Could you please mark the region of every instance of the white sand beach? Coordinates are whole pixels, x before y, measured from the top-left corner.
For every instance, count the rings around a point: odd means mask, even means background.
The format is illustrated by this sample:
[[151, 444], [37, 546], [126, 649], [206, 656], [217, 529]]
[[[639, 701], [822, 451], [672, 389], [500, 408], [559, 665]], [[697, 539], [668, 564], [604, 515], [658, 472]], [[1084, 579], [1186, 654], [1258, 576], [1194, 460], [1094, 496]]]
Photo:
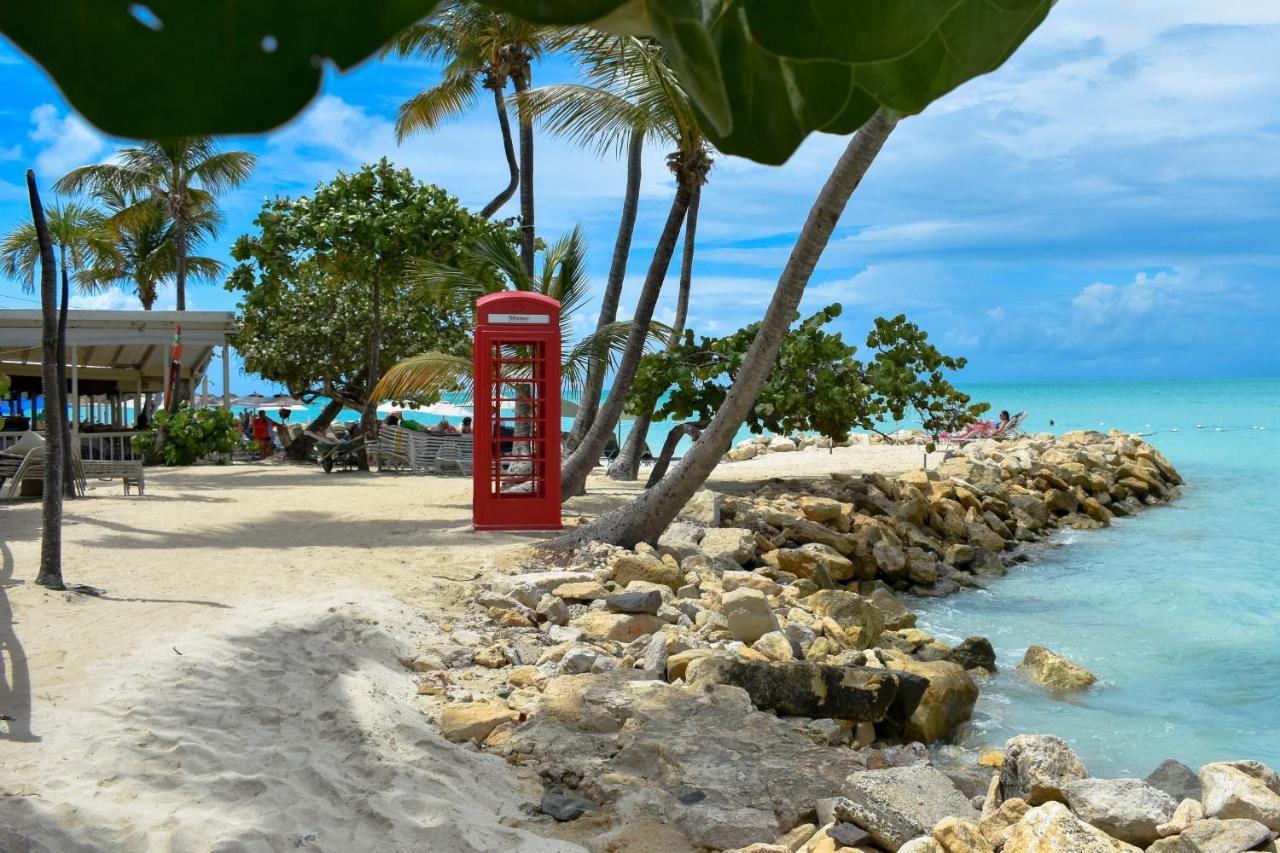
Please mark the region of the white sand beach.
[[[0, 696], [9, 733], [0, 736], [0, 849], [24, 851], [395, 850], [580, 850], [533, 834], [519, 806], [541, 795], [535, 780], [521, 779], [495, 757], [443, 741], [415, 705], [414, 679], [397, 661], [454, 619], [462, 620], [461, 583], [496, 569], [540, 535], [477, 533], [470, 529], [470, 481], [406, 475], [323, 474], [314, 466], [258, 464], [149, 471], [146, 497], [121, 495], [118, 483], [95, 485], [86, 499], [68, 503], [64, 537], [64, 577], [107, 590], [104, 597], [49, 592], [32, 584], [39, 553], [39, 502], [0, 506], [0, 606], [13, 611]], [[728, 491], [773, 477], [825, 476], [829, 470], [899, 472], [920, 464], [921, 451], [913, 447], [856, 447], [778, 454], [721, 466], [708, 485]], [[588, 496], [569, 502], [565, 513], [593, 515], [617, 505], [640, 488], [595, 476]]]

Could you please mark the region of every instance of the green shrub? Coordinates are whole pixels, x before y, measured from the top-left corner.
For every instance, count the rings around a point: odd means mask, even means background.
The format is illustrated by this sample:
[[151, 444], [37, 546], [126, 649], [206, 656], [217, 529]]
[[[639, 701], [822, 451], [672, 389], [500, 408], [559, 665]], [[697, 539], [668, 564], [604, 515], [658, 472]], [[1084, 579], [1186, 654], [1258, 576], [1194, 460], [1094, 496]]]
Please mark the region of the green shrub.
[[[163, 411], [157, 413], [148, 432], [135, 436], [132, 440], [133, 450], [151, 463], [162, 463], [167, 466], [186, 466], [210, 455], [231, 453], [240, 446], [240, 436], [235, 416], [221, 409], [194, 408], [184, 401], [173, 414]], [[166, 442], [160, 452], [156, 451], [156, 437], [162, 427], [167, 428]]]

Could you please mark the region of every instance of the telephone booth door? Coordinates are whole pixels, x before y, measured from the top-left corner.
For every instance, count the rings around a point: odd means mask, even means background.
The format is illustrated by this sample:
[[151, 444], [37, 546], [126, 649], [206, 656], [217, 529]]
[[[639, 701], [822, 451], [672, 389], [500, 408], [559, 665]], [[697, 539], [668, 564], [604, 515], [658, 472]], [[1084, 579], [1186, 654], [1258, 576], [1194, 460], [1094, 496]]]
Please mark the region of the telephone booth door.
[[477, 299], [477, 324], [473, 351], [475, 388], [473, 499], [473, 525], [475, 529], [506, 530], [560, 529], [561, 394], [561, 339], [558, 302], [547, 296], [518, 292], [502, 292]]

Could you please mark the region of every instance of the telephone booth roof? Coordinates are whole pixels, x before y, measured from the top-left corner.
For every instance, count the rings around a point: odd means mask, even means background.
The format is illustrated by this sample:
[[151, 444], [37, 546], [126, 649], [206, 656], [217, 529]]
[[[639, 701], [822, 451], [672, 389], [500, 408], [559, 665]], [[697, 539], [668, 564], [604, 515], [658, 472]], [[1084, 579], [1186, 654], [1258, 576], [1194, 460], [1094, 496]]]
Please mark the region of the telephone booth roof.
[[[499, 311], [509, 314], [533, 315], [526, 323], [541, 322], [549, 324], [558, 323], [560, 308], [559, 302], [553, 298], [542, 294], [520, 291], [506, 291], [482, 296], [477, 301], [478, 324], [489, 325], [492, 321], [486, 311]], [[539, 315], [546, 315], [546, 320], [540, 319]]]

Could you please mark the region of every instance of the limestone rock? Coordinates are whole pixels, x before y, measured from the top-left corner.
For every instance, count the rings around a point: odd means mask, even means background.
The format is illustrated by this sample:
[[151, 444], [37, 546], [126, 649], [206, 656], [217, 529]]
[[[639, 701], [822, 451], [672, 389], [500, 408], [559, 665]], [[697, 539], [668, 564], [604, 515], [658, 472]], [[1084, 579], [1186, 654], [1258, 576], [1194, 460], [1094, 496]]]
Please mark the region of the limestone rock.
[[854, 823], [867, 831], [879, 846], [892, 853], [913, 839], [930, 833], [936, 824], [953, 816], [975, 821], [979, 816], [967, 799], [944, 774], [928, 764], [872, 770], [851, 774], [842, 790], [843, 797], [835, 805], [835, 816], [840, 820]]
[[1257, 821], [1272, 830], [1280, 831], [1280, 779], [1273, 770], [1261, 762], [1251, 761], [1235, 761], [1205, 764], [1199, 774], [1202, 787], [1201, 801], [1207, 816], [1222, 819], [1240, 818]]
[[684, 584], [684, 573], [678, 568], [652, 554], [630, 553], [623, 553], [616, 558], [612, 565], [614, 581], [624, 587], [636, 580], [667, 586], [674, 590]]
[[1168, 821], [1157, 826], [1157, 833], [1161, 838], [1179, 834], [1191, 826], [1190, 825], [1205, 818], [1204, 809], [1200, 802], [1194, 799], [1184, 799], [1175, 810], [1172, 816]]
[[481, 742], [501, 724], [519, 720], [520, 715], [501, 702], [474, 702], [454, 704], [446, 708], [441, 715], [440, 722], [441, 733], [448, 740], [455, 742], [474, 741]]
[[573, 601], [588, 601], [607, 598], [608, 592], [604, 585], [594, 580], [562, 584], [553, 590], [552, 594], [566, 600]]
[[1088, 778], [1088, 772], [1083, 763], [1063, 740], [1053, 735], [1020, 735], [1007, 740], [1000, 775], [1000, 791], [1004, 799], [1019, 798], [1034, 806], [1050, 801], [1063, 799], [1062, 787], [1071, 782]]
[[510, 597], [528, 608], [536, 607], [543, 595], [565, 584], [594, 581], [594, 577], [589, 572], [561, 571], [545, 571], [497, 577], [486, 582], [486, 587], [492, 592]]
[[778, 436], [771, 440], [768, 446], [769, 452], [779, 453], [784, 452], [793, 452], [797, 450], [796, 443], [789, 438]]
[[713, 528], [719, 527], [722, 503], [722, 496], [708, 489], [701, 489], [695, 493], [678, 514], [678, 519]]
[[833, 499], [815, 496], [805, 496], [800, 499], [799, 508], [803, 515], [812, 521], [821, 523], [832, 521], [841, 515], [843, 506], [840, 502]]
[[1271, 832], [1263, 824], [1247, 819], [1207, 819], [1193, 823], [1179, 834], [1155, 842], [1148, 849], [1148, 853], [1240, 853], [1257, 848], [1271, 837]]
[[624, 643], [628, 643], [658, 630], [659, 624], [654, 616], [647, 614], [635, 614], [613, 613], [602, 611], [591, 611], [573, 620], [572, 626], [580, 629], [585, 637], [595, 640], [611, 640]]
[[851, 629], [856, 629], [856, 635], [852, 638], [856, 647], [861, 649], [870, 648], [883, 631], [884, 623], [879, 610], [867, 599], [846, 590], [820, 590], [802, 600], [804, 604], [817, 616], [831, 618], [847, 632]]
[[668, 681], [674, 681], [685, 677], [689, 666], [693, 661], [710, 656], [715, 653], [713, 649], [699, 648], [684, 651], [669, 655], [666, 661], [666, 673]]
[[883, 719], [899, 691], [899, 677], [885, 670], [802, 662], [761, 662], [726, 656], [714, 656], [702, 658], [687, 676], [692, 684], [726, 684], [744, 689], [755, 707], [791, 715], [873, 722]]
[[540, 808], [542, 812], [561, 822], [575, 820], [584, 814], [597, 808], [596, 804], [589, 800], [579, 796], [562, 792], [548, 791], [542, 797]]
[[984, 637], [968, 637], [948, 652], [945, 659], [958, 664], [967, 669], [980, 668], [992, 673], [996, 672], [996, 659], [993, 647], [989, 640]]
[[1134, 845], [1144, 848], [1160, 837], [1156, 827], [1172, 817], [1177, 804], [1169, 795], [1137, 779], [1083, 779], [1065, 784], [1062, 789], [1066, 802], [1076, 816], [1113, 837]]
[[980, 830], [991, 845], [998, 848], [1005, 843], [1009, 830], [1022, 819], [1031, 807], [1023, 800], [1018, 797], [1006, 800], [989, 813], [984, 813], [979, 823]]
[[707, 530], [699, 545], [702, 551], [713, 559], [720, 558], [729, 560], [740, 565], [746, 563], [755, 556], [757, 548], [753, 532], [743, 528], [716, 528]]
[[887, 587], [880, 584], [867, 598], [880, 614], [885, 630], [898, 630], [904, 628], [914, 627], [917, 621], [916, 614], [905, 606]]
[[661, 594], [656, 590], [635, 590], [611, 595], [606, 598], [606, 608], [614, 613], [656, 614], [663, 602]]
[[981, 832], [977, 824], [972, 821], [954, 817], [948, 817], [939, 822], [933, 829], [933, 836], [947, 853], [994, 853], [993, 847]]
[[1100, 830], [1075, 817], [1067, 807], [1058, 802], [1048, 802], [1030, 810], [1007, 832], [1003, 853], [1119, 853], [1137, 849], [1112, 838]]
[[946, 661], [928, 662], [909, 660], [894, 662], [893, 667], [928, 679], [928, 686], [916, 709], [908, 720], [905, 733], [908, 738], [926, 743], [944, 739], [955, 727], [969, 719], [979, 694], [977, 686], [961, 665]]
[[724, 594], [721, 599], [721, 611], [734, 638], [748, 644], [753, 643], [766, 633], [778, 630], [778, 624], [765, 595], [759, 591], [745, 586]]
[[767, 596], [776, 596], [782, 591], [783, 587], [764, 575], [749, 571], [726, 571], [721, 578], [722, 587], [724, 592], [729, 592], [739, 588], [746, 587], [755, 589], [763, 593]]
[[1197, 773], [1185, 765], [1173, 759], [1166, 759], [1143, 781], [1165, 792], [1177, 801], [1189, 799], [1199, 800], [1201, 795], [1201, 786]]
[[1061, 690], [1077, 690], [1087, 688], [1096, 682], [1097, 677], [1083, 667], [1039, 645], [1031, 645], [1027, 650], [1018, 668], [1026, 674], [1029, 679], [1044, 686]]
[[782, 631], [774, 631], [763, 635], [751, 646], [754, 650], [758, 651], [771, 661], [788, 661], [795, 660], [797, 656], [792, 643]]
[[898, 853], [945, 853], [943, 848], [936, 839], [929, 835], [910, 840], [899, 848]]

